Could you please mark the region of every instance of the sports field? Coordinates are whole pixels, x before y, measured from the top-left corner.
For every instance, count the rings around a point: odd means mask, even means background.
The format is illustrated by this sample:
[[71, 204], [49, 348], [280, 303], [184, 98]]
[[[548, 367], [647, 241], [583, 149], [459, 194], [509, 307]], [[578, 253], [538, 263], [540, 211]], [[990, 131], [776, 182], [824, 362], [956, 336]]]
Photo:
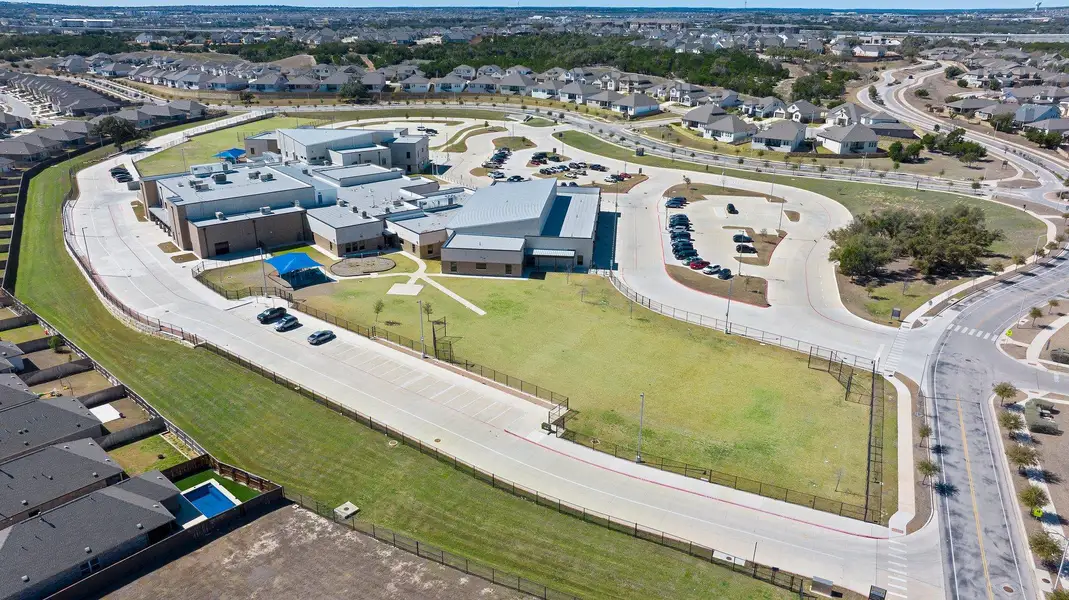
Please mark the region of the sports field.
[[389, 329], [417, 340], [419, 335], [417, 299], [432, 305], [434, 319], [445, 318], [456, 355], [566, 395], [579, 415], [568, 427], [601, 439], [634, 448], [637, 441], [640, 392], [646, 395], [643, 451], [854, 504], [864, 496], [869, 407], [843, 401], [844, 389], [832, 376], [807, 368], [807, 356], [676, 321], [631, 305], [603, 277], [549, 273], [544, 280], [495, 280], [441, 276], [438, 281], [488, 312], [481, 317], [429, 285], [415, 298], [384, 295], [393, 282], [389, 279], [348, 281], [307, 288], [296, 293], [314, 307], [360, 323], [373, 324], [375, 302], [381, 298], [386, 305], [377, 322], [396, 321]]

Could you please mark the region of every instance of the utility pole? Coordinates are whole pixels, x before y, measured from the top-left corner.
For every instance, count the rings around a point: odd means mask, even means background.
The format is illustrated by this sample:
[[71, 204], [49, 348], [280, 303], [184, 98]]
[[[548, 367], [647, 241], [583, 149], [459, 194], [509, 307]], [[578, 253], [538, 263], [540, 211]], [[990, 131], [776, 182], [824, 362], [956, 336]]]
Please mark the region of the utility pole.
[[727, 305], [726, 315], [725, 334], [730, 335], [730, 309], [732, 298], [733, 287], [734, 277], [729, 280], [729, 293]]
[[266, 295], [267, 285], [266, 276], [265, 257], [262, 245], [257, 247], [259, 253], [263, 280], [264, 295]]
[[644, 393], [640, 393], [640, 419], [638, 437], [638, 444], [636, 462], [641, 463], [642, 461], [641, 451], [642, 441], [642, 434], [644, 418]]
[[86, 236], [85, 231], [88, 227], [82, 227], [81, 229], [83, 240], [83, 244], [85, 248], [86, 258], [89, 265], [90, 272], [92, 271], [91, 262], [88, 249], [87, 240]]

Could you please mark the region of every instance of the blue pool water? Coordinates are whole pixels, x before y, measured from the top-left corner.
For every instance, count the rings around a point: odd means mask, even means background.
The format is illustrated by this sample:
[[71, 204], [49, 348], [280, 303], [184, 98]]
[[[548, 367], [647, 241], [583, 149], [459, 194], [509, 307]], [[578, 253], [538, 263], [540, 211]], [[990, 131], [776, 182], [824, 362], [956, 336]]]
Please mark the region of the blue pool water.
[[209, 483], [192, 490], [183, 493], [182, 495], [191, 503], [207, 518], [213, 517], [235, 506], [235, 503], [226, 496], [213, 484]]

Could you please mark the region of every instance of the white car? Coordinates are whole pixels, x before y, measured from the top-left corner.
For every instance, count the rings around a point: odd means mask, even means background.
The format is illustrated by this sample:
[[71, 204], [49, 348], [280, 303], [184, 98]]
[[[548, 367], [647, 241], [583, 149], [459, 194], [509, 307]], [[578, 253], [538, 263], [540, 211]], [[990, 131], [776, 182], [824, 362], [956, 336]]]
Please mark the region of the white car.
[[703, 273], [707, 275], [717, 275], [721, 270], [721, 266], [718, 264], [711, 264], [703, 269]]
[[502, 179], [506, 177], [504, 173], [500, 171], [495, 171], [489, 174], [492, 179]]
[[417, 126], [416, 130], [419, 131], [424, 131], [426, 130], [425, 126], [419, 125], [421, 126]]

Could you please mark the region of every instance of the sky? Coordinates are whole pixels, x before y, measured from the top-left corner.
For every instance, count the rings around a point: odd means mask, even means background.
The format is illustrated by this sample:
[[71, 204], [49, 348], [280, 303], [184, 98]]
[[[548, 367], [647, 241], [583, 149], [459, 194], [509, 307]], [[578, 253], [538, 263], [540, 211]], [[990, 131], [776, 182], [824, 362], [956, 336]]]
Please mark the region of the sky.
[[[655, 8], [677, 7], [684, 8], [742, 8], [745, 0], [155, 0], [36, 0], [45, 3], [100, 7], [161, 6], [197, 5], [204, 6], [233, 5], [282, 5], [316, 7], [355, 7], [474, 6], [535, 8], [540, 7], [574, 7], [578, 6], [636, 8], [646, 7]], [[865, 0], [753, 0], [744, 3], [750, 8], [822, 8], [844, 10], [860, 8], [869, 9], [925, 10], [948, 9], [1032, 8], [1035, 0], [896, 0], [892, 6], [879, 6]], [[1044, 6], [1067, 6], [1065, 1], [1044, 2]]]

